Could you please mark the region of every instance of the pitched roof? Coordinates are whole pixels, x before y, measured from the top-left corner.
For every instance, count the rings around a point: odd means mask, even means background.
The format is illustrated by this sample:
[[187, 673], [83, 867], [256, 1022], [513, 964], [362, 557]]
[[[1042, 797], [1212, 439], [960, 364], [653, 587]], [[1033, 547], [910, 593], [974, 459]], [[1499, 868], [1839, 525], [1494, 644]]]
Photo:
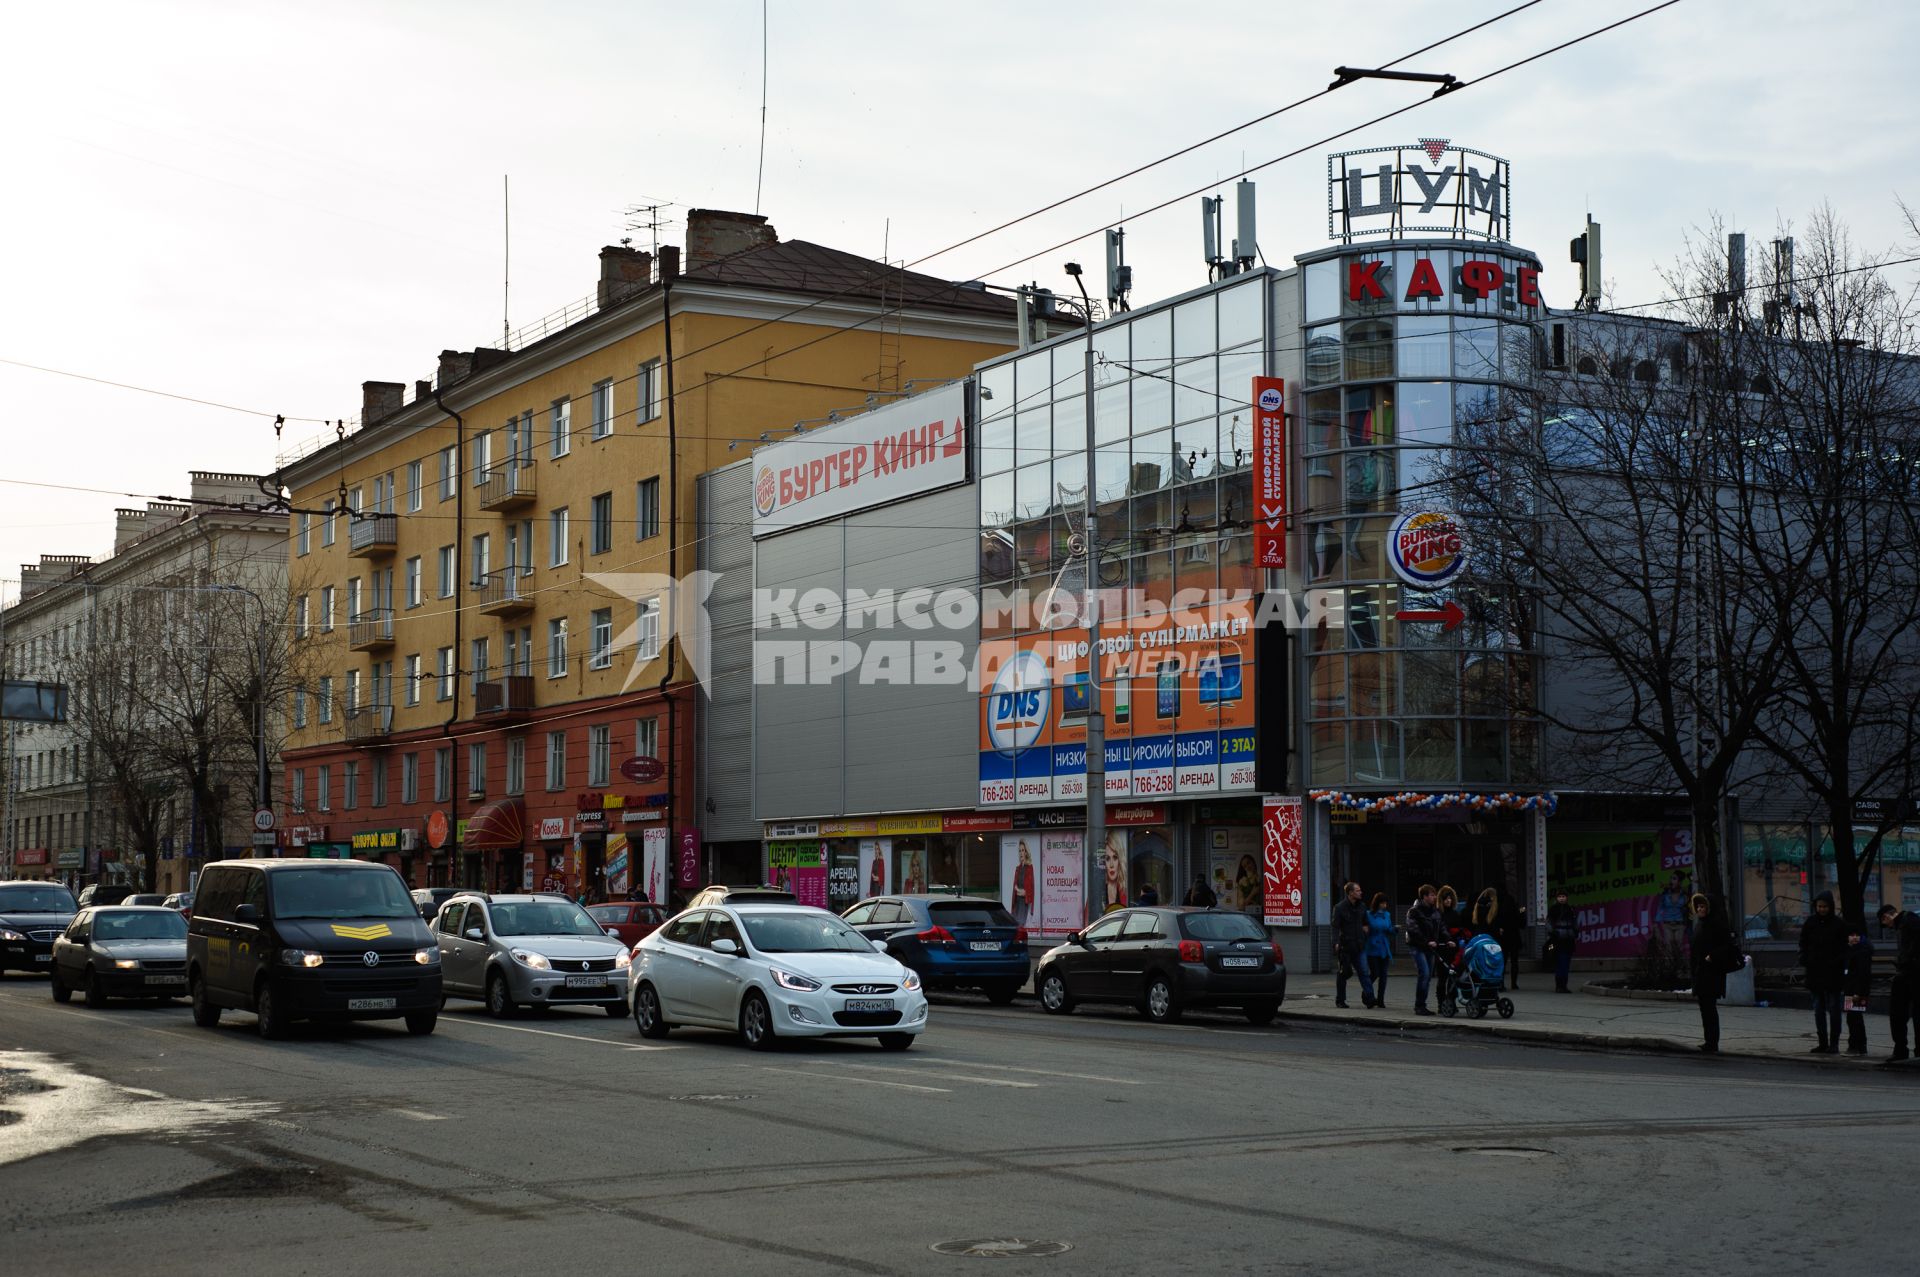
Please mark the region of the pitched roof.
[[806, 241], [794, 240], [762, 245], [689, 269], [687, 279], [875, 301], [885, 304], [957, 310], [1011, 319], [1016, 308], [1011, 298], [909, 270], [888, 267], [873, 259]]

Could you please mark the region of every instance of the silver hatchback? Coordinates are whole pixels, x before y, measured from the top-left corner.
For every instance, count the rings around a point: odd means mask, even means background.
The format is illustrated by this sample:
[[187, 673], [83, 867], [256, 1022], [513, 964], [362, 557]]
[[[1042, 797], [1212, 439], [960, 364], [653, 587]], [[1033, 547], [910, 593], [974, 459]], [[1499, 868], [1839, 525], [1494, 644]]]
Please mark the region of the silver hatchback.
[[612, 1016], [624, 1015], [630, 953], [623, 942], [607, 933], [577, 903], [556, 896], [482, 894], [456, 896], [443, 904], [432, 926], [441, 955], [442, 983], [446, 995], [482, 1000], [495, 1018], [507, 1018], [521, 1006], [599, 1005]]

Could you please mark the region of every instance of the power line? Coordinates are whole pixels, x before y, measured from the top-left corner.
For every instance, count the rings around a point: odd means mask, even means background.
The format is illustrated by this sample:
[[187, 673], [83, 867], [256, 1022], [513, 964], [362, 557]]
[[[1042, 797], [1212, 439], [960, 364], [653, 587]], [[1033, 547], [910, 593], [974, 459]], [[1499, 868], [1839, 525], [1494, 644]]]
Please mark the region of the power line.
[[282, 420], [318, 424], [330, 424], [330, 419], [288, 416], [175, 393], [138, 385], [39, 365], [0, 356], [0, 363], [40, 372], [172, 399], [244, 414]]

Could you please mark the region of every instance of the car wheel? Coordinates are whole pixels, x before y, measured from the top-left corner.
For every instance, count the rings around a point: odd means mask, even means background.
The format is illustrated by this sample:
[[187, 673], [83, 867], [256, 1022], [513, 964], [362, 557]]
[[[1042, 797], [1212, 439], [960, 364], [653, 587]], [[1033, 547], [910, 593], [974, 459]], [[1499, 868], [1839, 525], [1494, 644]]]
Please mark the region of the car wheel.
[[50, 973], [50, 985], [53, 998], [57, 1003], [65, 1004], [71, 1000], [72, 991], [65, 983], [57, 966]]
[[207, 998], [205, 981], [196, 975], [191, 982], [189, 994], [194, 1022], [198, 1027], [209, 1028], [217, 1026], [221, 1016], [221, 1008], [211, 1003]]
[[1276, 1017], [1279, 1004], [1271, 1002], [1262, 1002], [1249, 1005], [1243, 1009], [1248, 1022], [1255, 1025], [1267, 1025], [1272, 1023]]
[[740, 1017], [740, 1030], [747, 1046], [752, 1049], [764, 1051], [772, 1049], [778, 1044], [770, 1008], [764, 996], [757, 991], [750, 991], [743, 1002]]
[[257, 990], [255, 1000], [255, 1010], [259, 1035], [266, 1040], [281, 1040], [287, 1035], [288, 1021], [270, 982], [263, 982]]
[[657, 1039], [666, 1037], [670, 1027], [663, 1018], [656, 990], [649, 984], [642, 984], [635, 993], [633, 1014], [639, 1034], [644, 1038]]
[[1168, 1023], [1180, 1019], [1180, 1010], [1170, 984], [1164, 976], [1154, 975], [1149, 978], [1141, 1004], [1141, 1010], [1149, 1019], [1157, 1023]]
[[1056, 972], [1048, 972], [1042, 976], [1038, 992], [1042, 1006], [1048, 1012], [1054, 1014], [1066, 1014], [1072, 1011], [1075, 1004], [1068, 992], [1061, 975]]
[[508, 1019], [514, 1014], [515, 1006], [510, 996], [506, 979], [502, 974], [496, 972], [490, 975], [487, 983], [485, 1004], [489, 1015], [496, 1019]]
[[985, 991], [990, 1004], [1003, 1006], [1012, 1003], [1021, 986], [1011, 982], [1004, 982], [987, 986]]
[[888, 1033], [879, 1035], [878, 1040], [882, 1049], [889, 1052], [901, 1052], [910, 1048], [913, 1044], [915, 1035], [904, 1033]]
[[437, 1022], [438, 1010], [429, 1009], [407, 1013], [405, 1017], [406, 1027], [410, 1035], [423, 1036], [432, 1034]]
[[93, 970], [87, 970], [82, 977], [82, 989], [85, 1006], [96, 1009], [106, 1007], [107, 997]]

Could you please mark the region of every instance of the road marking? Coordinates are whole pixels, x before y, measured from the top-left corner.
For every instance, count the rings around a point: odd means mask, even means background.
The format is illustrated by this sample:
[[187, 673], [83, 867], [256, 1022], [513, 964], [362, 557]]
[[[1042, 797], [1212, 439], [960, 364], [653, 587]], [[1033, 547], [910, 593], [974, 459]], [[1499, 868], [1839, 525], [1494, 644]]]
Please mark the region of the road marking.
[[1143, 1085], [1138, 1079], [1122, 1079], [1109, 1076], [991, 1064], [972, 1061], [956, 1061], [970, 1068], [981, 1068], [1068, 1079], [1097, 1081], [1125, 1085]]
[[850, 1082], [865, 1086], [877, 1085], [928, 1093], [952, 1094], [951, 1089], [885, 1081], [866, 1077], [849, 1077], [836, 1073], [802, 1069], [790, 1069], [771, 1066], [762, 1066], [764, 1071], [802, 1076], [817, 1079]]
[[919, 1067], [903, 1068], [879, 1065], [867, 1065], [848, 1062], [837, 1066], [865, 1071], [938, 1077], [971, 1082], [976, 1084], [1021, 1089], [1039, 1089], [1041, 1084], [1006, 1079], [976, 1076]]
[[414, 1109], [400, 1108], [389, 1110], [396, 1115], [413, 1120], [424, 1122], [446, 1120], [445, 1116]]
[[630, 1051], [657, 1051], [676, 1050], [681, 1048], [671, 1045], [643, 1044], [627, 1043], [568, 1033], [494, 1023], [490, 1021], [470, 1020], [442, 1022], [467, 1027], [481, 1027], [546, 1036], [584, 1043], [604, 1045]]

